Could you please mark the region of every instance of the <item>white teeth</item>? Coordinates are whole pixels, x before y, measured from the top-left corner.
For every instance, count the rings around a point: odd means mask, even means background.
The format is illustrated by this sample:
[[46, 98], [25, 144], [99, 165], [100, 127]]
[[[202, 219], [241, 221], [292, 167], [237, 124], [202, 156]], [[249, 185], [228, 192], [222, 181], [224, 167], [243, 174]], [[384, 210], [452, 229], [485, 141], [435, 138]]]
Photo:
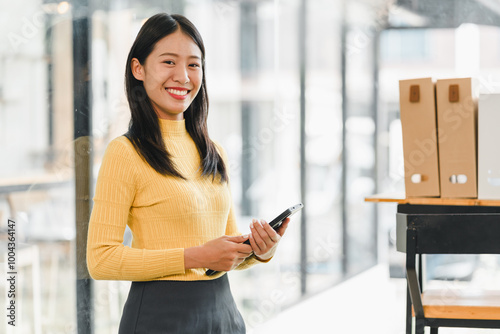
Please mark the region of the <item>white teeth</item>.
[[171, 89], [167, 89], [168, 92], [172, 94], [182, 96], [187, 95], [188, 91], [189, 90], [181, 90]]

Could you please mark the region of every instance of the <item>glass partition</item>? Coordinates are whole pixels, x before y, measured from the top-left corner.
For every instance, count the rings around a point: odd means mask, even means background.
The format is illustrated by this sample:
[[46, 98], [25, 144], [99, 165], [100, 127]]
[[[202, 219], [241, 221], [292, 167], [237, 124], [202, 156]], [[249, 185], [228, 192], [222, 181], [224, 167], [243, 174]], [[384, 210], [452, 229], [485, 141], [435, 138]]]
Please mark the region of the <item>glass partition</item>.
[[[9, 219], [15, 222], [19, 254], [17, 295], [19, 333], [88, 333], [116, 333], [130, 282], [89, 280], [85, 272], [82, 220], [80, 202], [89, 203], [104, 151], [110, 141], [126, 132], [130, 116], [124, 90], [125, 61], [130, 47], [144, 20], [158, 12], [183, 13], [199, 28], [206, 46], [206, 74], [210, 100], [209, 129], [212, 138], [224, 146], [229, 156], [232, 195], [236, 208], [240, 230], [245, 234], [252, 217], [270, 219], [287, 207], [302, 201], [307, 205], [304, 212], [295, 216], [275, 258], [271, 262], [246, 271], [230, 273], [233, 293], [250, 330], [311, 295], [318, 293], [377, 263], [377, 225], [373, 206], [363, 203], [363, 198], [376, 190], [376, 82], [379, 8], [360, 1], [262, 0], [258, 1], [208, 0], [162, 1], [99, 1], [79, 2], [27, 0], [5, 4], [0, 14], [0, 34], [4, 39], [0, 46], [0, 154], [4, 163], [0, 164], [0, 214], [1, 242], [8, 240]], [[88, 182], [90, 194], [82, 197], [75, 195], [80, 181]], [[86, 174], [80, 173], [84, 158], [89, 160]], [[90, 143], [78, 146], [80, 136], [87, 138]], [[79, 59], [86, 47], [89, 61]], [[80, 84], [88, 90], [88, 95], [82, 96]], [[87, 28], [76, 27], [80, 19]], [[131, 241], [127, 230], [123, 242]], [[1, 303], [10, 301], [2, 294]]]

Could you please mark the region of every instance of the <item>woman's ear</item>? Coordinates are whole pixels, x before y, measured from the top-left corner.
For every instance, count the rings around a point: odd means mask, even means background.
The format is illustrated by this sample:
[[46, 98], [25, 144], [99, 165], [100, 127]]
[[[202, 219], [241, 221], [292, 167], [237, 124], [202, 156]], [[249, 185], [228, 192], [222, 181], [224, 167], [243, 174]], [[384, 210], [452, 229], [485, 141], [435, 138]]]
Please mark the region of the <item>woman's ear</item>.
[[144, 79], [144, 70], [142, 65], [137, 58], [133, 58], [131, 61], [131, 65], [130, 63], [132, 73], [136, 80], [143, 81]]

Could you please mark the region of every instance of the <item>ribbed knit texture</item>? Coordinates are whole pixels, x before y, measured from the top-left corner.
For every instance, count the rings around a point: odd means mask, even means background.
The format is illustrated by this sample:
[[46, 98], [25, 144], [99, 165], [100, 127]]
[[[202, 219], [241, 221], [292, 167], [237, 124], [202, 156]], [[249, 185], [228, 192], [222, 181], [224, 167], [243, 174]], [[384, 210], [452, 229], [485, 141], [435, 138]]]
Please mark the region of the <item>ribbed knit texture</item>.
[[[209, 277], [205, 275], [206, 268], [184, 270], [184, 248], [202, 245], [208, 241], [224, 235], [240, 235], [237, 227], [228, 183], [220, 183], [217, 177], [213, 182], [212, 176], [201, 176], [201, 160], [195, 144], [187, 132], [185, 126], [185, 121], [174, 121], [159, 119], [164, 141], [176, 167], [187, 180], [159, 174], [140, 157], [128, 139], [122, 136], [111, 141], [106, 150], [98, 176], [94, 199], [94, 204], [89, 225], [87, 252], [87, 263], [90, 274], [95, 279], [144, 281], [153, 280], [204, 280], [218, 278], [221, 274]], [[132, 247], [123, 246], [123, 237], [127, 223], [133, 233]], [[236, 269], [244, 269], [258, 262], [254, 257], [250, 257]], [[227, 166], [227, 158], [221, 147], [217, 147]]]

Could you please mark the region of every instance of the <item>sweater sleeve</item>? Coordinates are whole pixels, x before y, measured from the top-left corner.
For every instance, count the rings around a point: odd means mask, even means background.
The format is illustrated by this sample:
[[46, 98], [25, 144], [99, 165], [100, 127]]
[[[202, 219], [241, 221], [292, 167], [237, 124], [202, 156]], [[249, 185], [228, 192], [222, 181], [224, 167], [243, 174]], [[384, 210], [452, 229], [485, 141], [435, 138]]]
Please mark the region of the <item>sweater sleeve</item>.
[[[226, 230], [226, 235], [234, 236], [235, 235], [241, 235], [237, 227], [235, 216], [233, 209], [233, 205], [231, 203], [231, 207], [228, 219]], [[253, 266], [258, 263], [268, 262], [270, 260], [262, 261], [258, 260], [254, 254], [253, 254], [247, 258], [240, 264], [234, 269], [237, 270], [242, 270], [247, 269]]]
[[110, 280], [124, 280], [143, 281], [155, 279], [175, 274], [181, 274], [185, 273], [184, 262], [184, 249], [176, 249], [154, 250], [132, 248], [123, 245], [123, 238], [130, 211], [137, 189], [137, 180], [139, 176], [137, 170], [138, 156], [134, 156], [135, 152], [133, 148], [119, 139], [115, 139], [109, 145], [105, 152], [98, 176], [94, 199], [94, 204], [89, 224], [87, 247], [87, 263], [90, 275], [95, 279]]

